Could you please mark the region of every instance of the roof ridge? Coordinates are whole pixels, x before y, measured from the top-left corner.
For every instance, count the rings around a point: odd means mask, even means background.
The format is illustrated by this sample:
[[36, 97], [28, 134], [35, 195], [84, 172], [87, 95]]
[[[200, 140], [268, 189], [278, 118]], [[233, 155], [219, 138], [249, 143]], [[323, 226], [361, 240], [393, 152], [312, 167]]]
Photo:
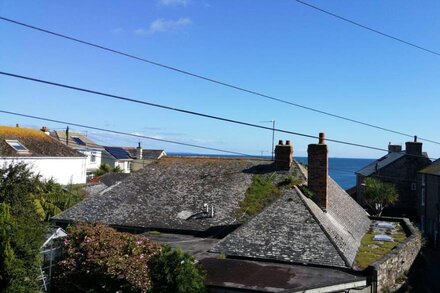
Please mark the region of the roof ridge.
[[315, 220], [319, 226], [331, 243], [347, 266], [348, 267], [352, 267], [352, 266], [345, 255], [344, 254], [340, 249], [334, 240], [330, 235], [314, 212], [310, 207], [307, 202], [306, 203], [305, 197], [299, 188], [295, 185], [294, 187], [301, 200], [301, 201], [309, 211], [312, 216]]

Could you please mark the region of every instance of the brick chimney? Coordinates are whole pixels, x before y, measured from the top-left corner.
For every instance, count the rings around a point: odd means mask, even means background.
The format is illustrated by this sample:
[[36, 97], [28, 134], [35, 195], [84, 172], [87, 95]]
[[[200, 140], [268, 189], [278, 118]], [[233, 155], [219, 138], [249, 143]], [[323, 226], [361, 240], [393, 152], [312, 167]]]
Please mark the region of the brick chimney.
[[276, 145], [275, 150], [275, 166], [277, 170], [289, 170], [292, 164], [293, 158], [293, 147], [290, 142], [290, 140], [286, 140], [286, 144], [284, 145], [282, 140], [279, 140], [279, 143]]
[[136, 159], [141, 160], [143, 157], [143, 150], [141, 146], [141, 144], [139, 141], [138, 146], [136, 149]]
[[414, 141], [412, 142], [406, 142], [406, 154], [418, 156], [422, 156], [422, 144], [421, 142], [417, 142], [417, 136], [414, 136]]
[[43, 126], [40, 130], [46, 134], [46, 135], [50, 135], [49, 129], [45, 126]]
[[328, 206], [328, 149], [325, 143], [325, 137], [324, 133], [319, 133], [319, 144], [310, 144], [308, 147], [308, 187], [314, 194], [314, 198], [316, 203], [325, 211], [327, 210]]
[[400, 145], [391, 144], [391, 141], [388, 146], [388, 153], [399, 152], [403, 151], [402, 150], [402, 146]]

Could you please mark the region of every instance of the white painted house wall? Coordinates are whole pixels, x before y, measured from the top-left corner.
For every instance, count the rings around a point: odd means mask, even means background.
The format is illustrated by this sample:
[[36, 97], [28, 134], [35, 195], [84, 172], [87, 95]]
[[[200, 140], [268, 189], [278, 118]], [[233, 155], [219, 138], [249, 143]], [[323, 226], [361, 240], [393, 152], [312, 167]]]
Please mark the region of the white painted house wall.
[[98, 169], [101, 164], [102, 158], [102, 151], [98, 150], [90, 149], [85, 150], [83, 149], [76, 149], [80, 152], [87, 156], [86, 161], [86, 167], [87, 171], [93, 171]]
[[53, 178], [58, 183], [63, 185], [72, 184], [81, 184], [86, 183], [86, 157], [22, 157], [24, 158], [17, 157], [15, 158], [0, 158], [0, 166], [4, 166], [13, 163], [25, 162], [35, 174], [39, 173], [44, 179], [48, 179]]
[[111, 167], [115, 169], [118, 165], [122, 172], [123, 173], [130, 173], [131, 171], [131, 160], [118, 160], [114, 158], [109, 155], [104, 155], [102, 158], [102, 163], [107, 164]]

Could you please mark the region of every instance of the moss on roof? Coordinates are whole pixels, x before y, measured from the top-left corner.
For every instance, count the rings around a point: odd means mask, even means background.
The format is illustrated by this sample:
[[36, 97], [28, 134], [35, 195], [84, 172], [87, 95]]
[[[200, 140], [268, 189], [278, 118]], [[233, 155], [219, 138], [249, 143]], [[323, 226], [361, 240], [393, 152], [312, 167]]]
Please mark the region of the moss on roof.
[[7, 137], [16, 137], [14, 138], [22, 137], [26, 137], [35, 139], [50, 140], [50, 137], [43, 132], [38, 130], [28, 128], [14, 127], [4, 126], [0, 126], [0, 136]]
[[[0, 156], [12, 158], [21, 157], [84, 157], [84, 155], [66, 146], [57, 140], [39, 130], [18, 127], [0, 126]], [[16, 140], [22, 144], [29, 152], [18, 152], [5, 141], [8, 140]]]

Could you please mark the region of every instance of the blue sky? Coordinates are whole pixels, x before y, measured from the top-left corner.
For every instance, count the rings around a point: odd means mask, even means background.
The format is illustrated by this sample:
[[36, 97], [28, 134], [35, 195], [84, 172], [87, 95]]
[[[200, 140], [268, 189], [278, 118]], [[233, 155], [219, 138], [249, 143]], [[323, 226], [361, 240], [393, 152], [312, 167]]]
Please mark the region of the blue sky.
[[[440, 105], [440, 58], [361, 29], [311, 9], [292, 0], [278, 1], [217, 1], [199, 0], [109, 1], [26, 1], [0, 0], [0, 15], [109, 47], [304, 105], [427, 138], [440, 141], [437, 129]], [[408, 138], [339, 120], [216, 85], [116, 55], [0, 21], [0, 66], [1, 70], [205, 113], [253, 123], [275, 119], [278, 128], [315, 135], [323, 131], [330, 138], [385, 148], [389, 142], [403, 144]], [[34, 115], [245, 153], [270, 155], [271, 132], [225, 123], [68, 90], [0, 76], [0, 109]], [[440, 20], [438, 16], [440, 1], [424, 1], [423, 5], [415, 1], [311, 1], [312, 4], [385, 32], [440, 52]], [[329, 143], [330, 157], [381, 157], [383, 152]], [[55, 130], [66, 126], [0, 114], [0, 124], [38, 127], [45, 125]], [[135, 145], [138, 140], [89, 130], [88, 134], [100, 144]], [[316, 141], [298, 136], [275, 134], [276, 139], [289, 139], [293, 142], [295, 155], [304, 157], [308, 144]], [[143, 145], [149, 148], [163, 148], [171, 152], [202, 152], [196, 149], [144, 140]], [[439, 145], [425, 142], [424, 148], [432, 158], [440, 156]]]

